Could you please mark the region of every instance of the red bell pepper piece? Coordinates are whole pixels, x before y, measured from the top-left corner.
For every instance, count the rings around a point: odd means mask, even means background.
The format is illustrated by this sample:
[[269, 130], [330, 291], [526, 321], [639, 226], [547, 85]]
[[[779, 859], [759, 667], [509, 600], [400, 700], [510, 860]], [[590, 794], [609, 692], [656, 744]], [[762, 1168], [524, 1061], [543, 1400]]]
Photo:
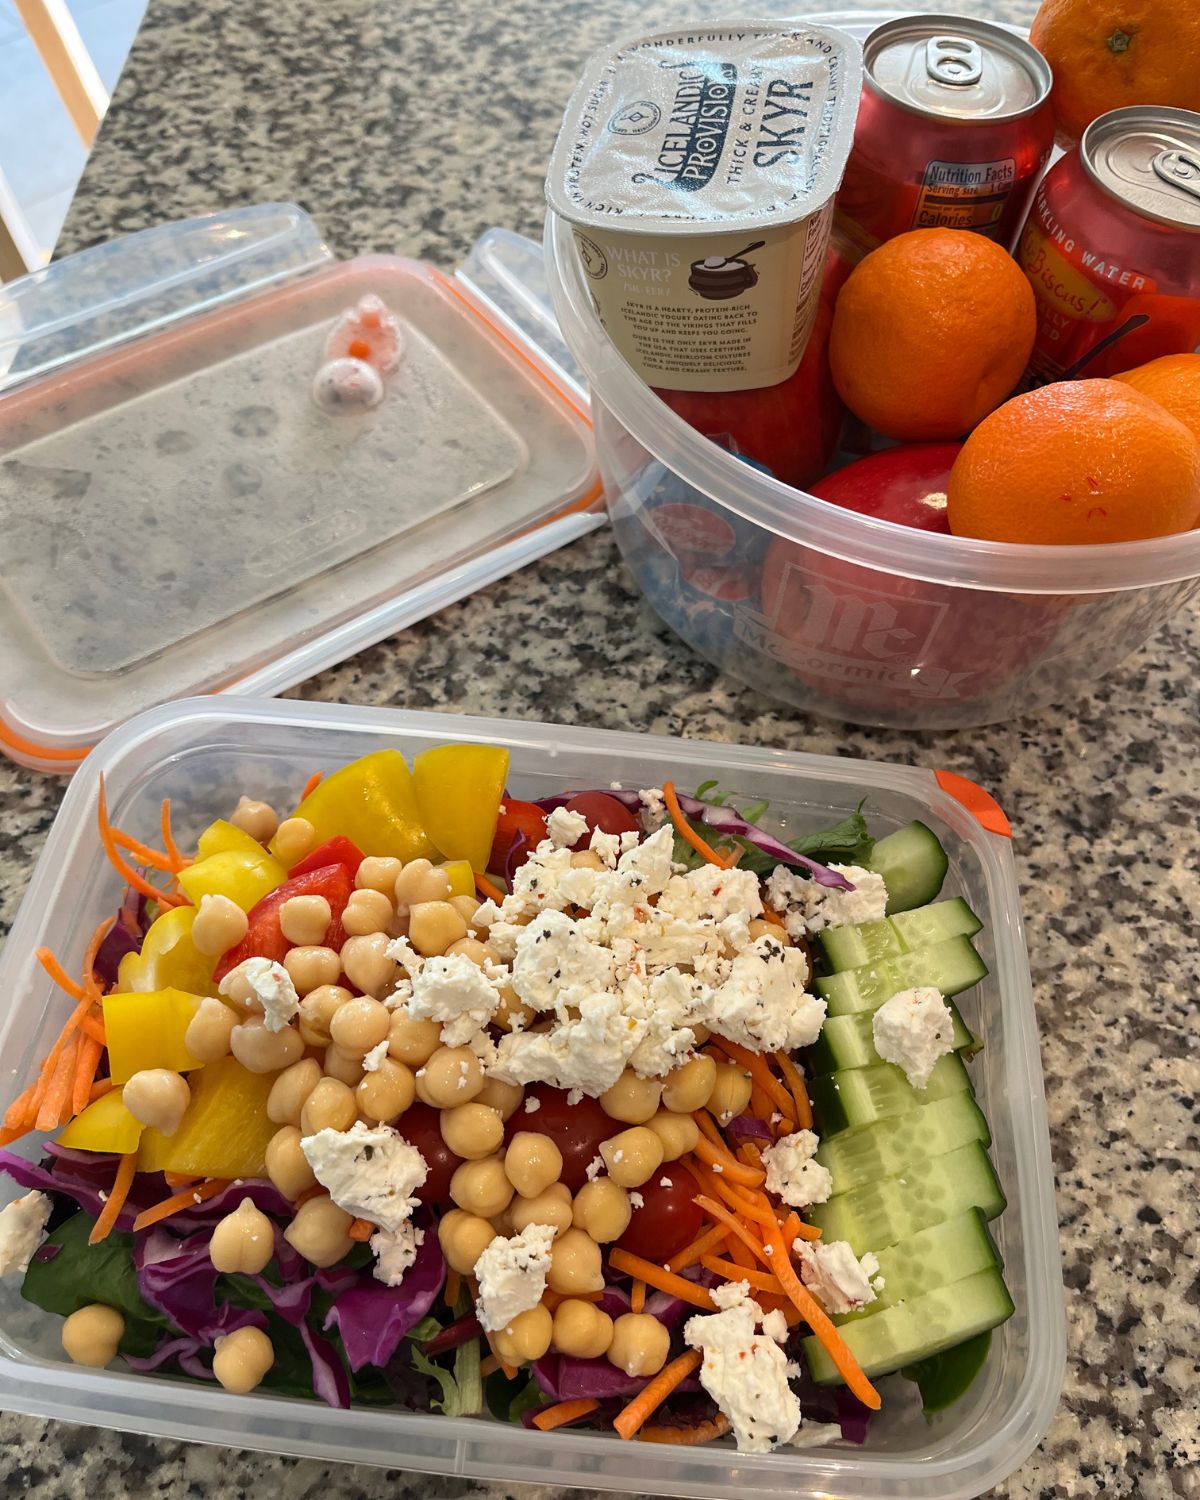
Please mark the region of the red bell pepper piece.
[[353, 877], [344, 864], [336, 863], [292, 876], [285, 883], [263, 897], [248, 913], [248, 930], [242, 941], [226, 952], [216, 967], [213, 980], [218, 983], [233, 969], [250, 957], [263, 957], [279, 963], [294, 945], [285, 938], [280, 925], [280, 909], [286, 901], [295, 896], [320, 895], [329, 902], [332, 918], [325, 937], [326, 945], [339, 950], [346, 937], [340, 919], [354, 889]]
[[355, 876], [365, 856], [352, 841], [343, 836], [335, 836], [319, 846], [289, 869], [289, 876], [293, 877], [335, 864], [341, 864], [347, 868], [351, 876]]

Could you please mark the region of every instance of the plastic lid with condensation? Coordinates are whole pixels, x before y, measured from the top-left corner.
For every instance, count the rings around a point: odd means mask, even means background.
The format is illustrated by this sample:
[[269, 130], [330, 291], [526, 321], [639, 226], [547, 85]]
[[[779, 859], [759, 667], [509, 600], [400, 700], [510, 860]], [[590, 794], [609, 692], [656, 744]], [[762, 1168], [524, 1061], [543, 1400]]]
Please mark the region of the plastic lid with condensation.
[[[309, 217], [291, 205], [265, 205], [158, 227], [82, 253], [0, 289], [0, 728], [0, 748], [27, 764], [68, 770], [107, 731], [148, 706], [197, 691], [278, 691], [492, 580], [599, 522], [587, 511], [599, 495], [588, 418], [576, 386], [536, 357], [536, 343], [472, 281], [490, 259], [484, 242], [457, 281], [422, 263], [382, 255], [335, 262]], [[377, 407], [332, 412], [313, 401], [312, 387], [329, 329], [367, 292], [379, 296], [399, 322], [404, 354]]]

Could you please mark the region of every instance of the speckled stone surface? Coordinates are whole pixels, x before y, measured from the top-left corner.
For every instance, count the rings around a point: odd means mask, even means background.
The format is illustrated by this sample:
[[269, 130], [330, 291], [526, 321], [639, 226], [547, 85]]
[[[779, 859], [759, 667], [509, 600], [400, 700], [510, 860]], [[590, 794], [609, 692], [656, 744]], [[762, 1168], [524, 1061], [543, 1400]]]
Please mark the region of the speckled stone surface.
[[[541, 719], [906, 761], [961, 771], [992, 789], [1013, 818], [1042, 1036], [1067, 1288], [1069, 1361], [1062, 1403], [1042, 1447], [992, 1495], [1012, 1500], [1104, 1495], [1156, 1500], [1200, 1495], [1200, 1295], [1197, 1266], [1200, 1076], [1194, 994], [1200, 770], [1196, 707], [1200, 639], [1195, 612], [1175, 622], [1095, 690], [1059, 711], [988, 731], [915, 735], [856, 730], [783, 712], [718, 674], [660, 626], [640, 600], [605, 530], [302, 686], [300, 696]], [[297, 200], [316, 215], [336, 251], [395, 250], [451, 266], [489, 224], [538, 232], [543, 168], [562, 104], [584, 53], [620, 30], [729, 8], [626, 0], [500, 0], [487, 7], [446, 0], [276, 0], [263, 8], [226, 0], [153, 0], [64, 232], [62, 252], [165, 219], [270, 198]], [[0, 1415], [0, 1494], [120, 1500], [127, 1496], [424, 1497], [543, 1500], [565, 1493], [219, 1451]], [[0, 762], [0, 927], [10, 921], [59, 801], [60, 784]], [[1004, 1], [975, 9], [1004, 19], [1028, 20], [1034, 5]]]

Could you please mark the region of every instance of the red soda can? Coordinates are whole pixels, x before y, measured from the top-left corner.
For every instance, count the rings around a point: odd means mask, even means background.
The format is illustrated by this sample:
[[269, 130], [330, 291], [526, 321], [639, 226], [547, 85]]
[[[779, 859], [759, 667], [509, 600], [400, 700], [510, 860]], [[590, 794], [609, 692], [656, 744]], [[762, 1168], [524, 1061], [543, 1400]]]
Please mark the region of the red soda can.
[[890, 238], [913, 229], [936, 227], [978, 231], [1009, 249], [1021, 224], [1035, 183], [1053, 147], [1054, 125], [1049, 100], [1052, 77], [1048, 63], [1029, 43], [998, 26], [968, 17], [921, 15], [893, 20], [875, 29], [864, 43], [864, 86], [853, 146], [835, 203], [835, 236], [843, 257], [855, 261]]
[[1111, 111], [1090, 123], [1077, 147], [1053, 166], [1038, 188], [1015, 254], [1035, 290], [1038, 323], [1033, 353], [1020, 387], [1026, 389], [1064, 379], [1113, 375], [1160, 356], [1200, 349], [1200, 113], [1157, 106], [1137, 106]]

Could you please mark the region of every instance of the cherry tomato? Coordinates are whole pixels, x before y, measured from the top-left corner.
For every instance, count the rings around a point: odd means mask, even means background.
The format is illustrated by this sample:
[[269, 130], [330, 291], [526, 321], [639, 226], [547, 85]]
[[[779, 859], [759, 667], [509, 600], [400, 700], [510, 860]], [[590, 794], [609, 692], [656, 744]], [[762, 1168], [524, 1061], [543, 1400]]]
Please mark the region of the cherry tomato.
[[584, 1095], [576, 1104], [568, 1104], [566, 1091], [539, 1084], [526, 1089], [526, 1101], [536, 1099], [540, 1106], [530, 1114], [522, 1104], [506, 1124], [506, 1140], [521, 1130], [547, 1134], [558, 1146], [563, 1158], [561, 1180], [573, 1194], [585, 1184], [588, 1165], [598, 1156], [600, 1143], [627, 1128], [607, 1115], [597, 1100]]
[[[511, 846], [518, 833], [523, 833], [528, 841], [527, 848], [529, 852], [546, 836], [546, 814], [535, 804], [517, 800], [505, 796], [497, 822], [493, 845], [487, 867], [489, 872], [503, 877], [506, 873], [506, 867]], [[520, 866], [526, 856], [524, 851], [516, 858], [515, 865]]]
[[597, 829], [609, 834], [620, 834], [626, 832], [641, 832], [636, 818], [620, 801], [601, 792], [586, 792], [574, 796], [566, 805], [566, 810], [583, 816], [588, 822], [588, 832], [573, 846], [577, 851], [588, 848], [591, 833]]
[[617, 1243], [620, 1248], [658, 1263], [665, 1261], [697, 1237], [703, 1218], [702, 1210], [693, 1202], [697, 1188], [689, 1172], [669, 1162], [652, 1179], [637, 1190], [643, 1200], [643, 1206], [634, 1210], [628, 1227]]
[[420, 1152], [429, 1169], [425, 1183], [413, 1194], [419, 1201], [440, 1206], [451, 1206], [449, 1189], [451, 1177], [462, 1159], [450, 1150], [443, 1140], [439, 1122], [440, 1110], [417, 1101], [412, 1105], [396, 1123], [396, 1128], [403, 1138]]

